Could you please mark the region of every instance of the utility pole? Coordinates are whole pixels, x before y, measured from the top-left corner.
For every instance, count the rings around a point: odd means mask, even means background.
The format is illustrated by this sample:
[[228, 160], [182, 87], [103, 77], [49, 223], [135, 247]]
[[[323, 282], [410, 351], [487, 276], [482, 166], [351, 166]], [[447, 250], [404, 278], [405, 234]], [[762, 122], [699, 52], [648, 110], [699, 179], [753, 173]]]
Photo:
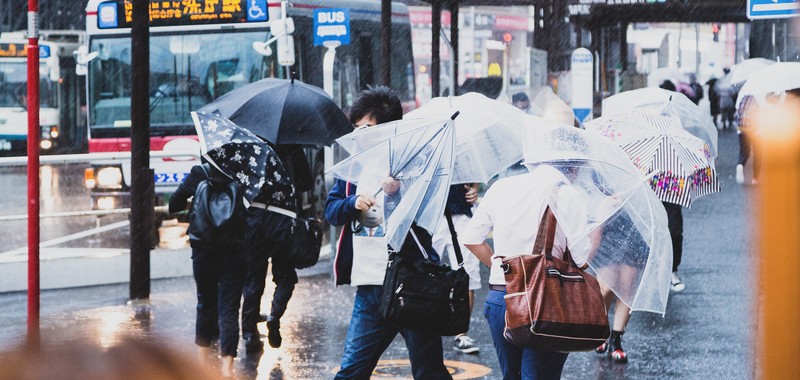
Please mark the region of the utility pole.
[[131, 194], [130, 277], [130, 300], [149, 300], [150, 290], [150, 248], [153, 240], [154, 220], [154, 171], [150, 168], [149, 97], [149, 0], [133, 0], [131, 38], [131, 171], [132, 175]]
[[27, 170], [28, 222], [28, 311], [27, 337], [29, 346], [39, 349], [40, 328], [39, 324], [40, 314], [40, 263], [39, 258], [40, 222], [39, 213], [40, 209], [39, 144], [41, 133], [39, 119], [39, 50], [38, 39], [39, 35], [38, 0], [28, 0], [28, 9], [27, 20], [28, 24], [27, 71], [27, 97], [28, 119], [27, 148], [28, 163]]

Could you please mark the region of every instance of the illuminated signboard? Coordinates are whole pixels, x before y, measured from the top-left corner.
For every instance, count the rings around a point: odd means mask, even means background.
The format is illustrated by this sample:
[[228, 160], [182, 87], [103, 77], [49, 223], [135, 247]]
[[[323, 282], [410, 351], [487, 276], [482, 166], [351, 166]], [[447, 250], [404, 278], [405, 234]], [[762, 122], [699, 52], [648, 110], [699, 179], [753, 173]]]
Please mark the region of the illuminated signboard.
[[585, 15], [589, 15], [593, 6], [625, 6], [636, 5], [640, 6], [653, 5], [662, 5], [667, 3], [667, 0], [571, 0], [568, 6], [569, 14], [572, 16]]
[[[0, 43], [0, 58], [27, 58], [27, 53], [26, 44], [22, 43]], [[40, 45], [39, 48], [39, 58], [50, 58], [50, 46]]]
[[[150, 26], [154, 27], [184, 25], [201, 25], [258, 22], [265, 22], [269, 20], [267, 6], [267, 0], [150, 0], [149, 6]], [[98, 28], [102, 29], [123, 28], [130, 28], [132, 21], [132, 0], [111, 0], [99, 4], [97, 11]]]

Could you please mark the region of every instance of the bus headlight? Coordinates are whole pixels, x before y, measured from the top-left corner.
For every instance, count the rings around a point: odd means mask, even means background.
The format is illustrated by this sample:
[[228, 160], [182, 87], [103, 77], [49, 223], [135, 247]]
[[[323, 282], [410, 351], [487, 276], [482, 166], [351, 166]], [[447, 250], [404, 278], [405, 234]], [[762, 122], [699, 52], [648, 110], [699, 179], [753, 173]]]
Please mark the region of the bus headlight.
[[43, 140], [40, 142], [40, 146], [42, 150], [49, 150], [51, 147], [52, 149], [52, 141], [48, 140]]
[[122, 188], [122, 175], [120, 167], [105, 167], [96, 171], [95, 175], [96, 183], [98, 188], [111, 189], [118, 189]]

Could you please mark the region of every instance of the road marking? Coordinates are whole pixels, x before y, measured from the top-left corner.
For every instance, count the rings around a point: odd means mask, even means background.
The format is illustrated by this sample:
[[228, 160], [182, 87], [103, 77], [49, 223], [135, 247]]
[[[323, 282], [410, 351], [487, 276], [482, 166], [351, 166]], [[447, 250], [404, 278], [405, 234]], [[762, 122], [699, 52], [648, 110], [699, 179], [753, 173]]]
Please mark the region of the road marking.
[[[131, 223], [127, 220], [119, 222], [113, 223], [105, 226], [83, 231], [73, 234], [43, 242], [40, 242], [40, 248], [47, 247], [86, 237], [103, 232], [111, 231], [112, 230], [122, 228], [130, 224]], [[19, 254], [27, 252], [27, 246], [12, 250], [0, 253], [0, 256]]]
[[[378, 361], [377, 365], [370, 378], [373, 379], [396, 380], [402, 380], [413, 379], [413, 377], [407, 374], [411, 374], [411, 365], [409, 359], [387, 359]], [[475, 363], [449, 360], [445, 360], [444, 363], [448, 370], [454, 380], [463, 380], [480, 378], [486, 376], [492, 372], [491, 368]], [[331, 371], [334, 373], [338, 372], [339, 368], [338, 366]]]

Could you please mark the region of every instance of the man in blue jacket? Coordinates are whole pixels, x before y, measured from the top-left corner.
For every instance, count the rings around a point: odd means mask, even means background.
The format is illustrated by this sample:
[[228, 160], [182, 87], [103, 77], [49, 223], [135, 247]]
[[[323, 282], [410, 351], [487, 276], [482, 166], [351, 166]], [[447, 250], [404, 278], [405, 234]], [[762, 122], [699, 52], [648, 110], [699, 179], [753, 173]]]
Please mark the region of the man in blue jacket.
[[[338, 245], [334, 265], [335, 285], [350, 284], [357, 287], [352, 317], [347, 334], [343, 358], [336, 379], [369, 379], [381, 355], [399, 332], [405, 338], [414, 379], [452, 379], [443, 362], [442, 340], [440, 336], [416, 330], [388, 325], [380, 316], [380, 310], [383, 276], [388, 259], [388, 250], [385, 239], [371, 233], [366, 236], [360, 233], [364, 226], [357, 222], [358, 214], [382, 204], [368, 194], [359, 194], [355, 185], [337, 179], [328, 196], [325, 212], [326, 219], [333, 225], [344, 227]], [[356, 128], [365, 128], [402, 118], [402, 109], [399, 97], [390, 89], [382, 86], [369, 88], [362, 92], [350, 110], [350, 118]], [[439, 257], [432, 248], [430, 233], [414, 225], [400, 250], [403, 255], [422, 258], [421, 248], [427, 252], [431, 260], [438, 261]], [[397, 182], [388, 181], [381, 184], [386, 195], [397, 191]]]

